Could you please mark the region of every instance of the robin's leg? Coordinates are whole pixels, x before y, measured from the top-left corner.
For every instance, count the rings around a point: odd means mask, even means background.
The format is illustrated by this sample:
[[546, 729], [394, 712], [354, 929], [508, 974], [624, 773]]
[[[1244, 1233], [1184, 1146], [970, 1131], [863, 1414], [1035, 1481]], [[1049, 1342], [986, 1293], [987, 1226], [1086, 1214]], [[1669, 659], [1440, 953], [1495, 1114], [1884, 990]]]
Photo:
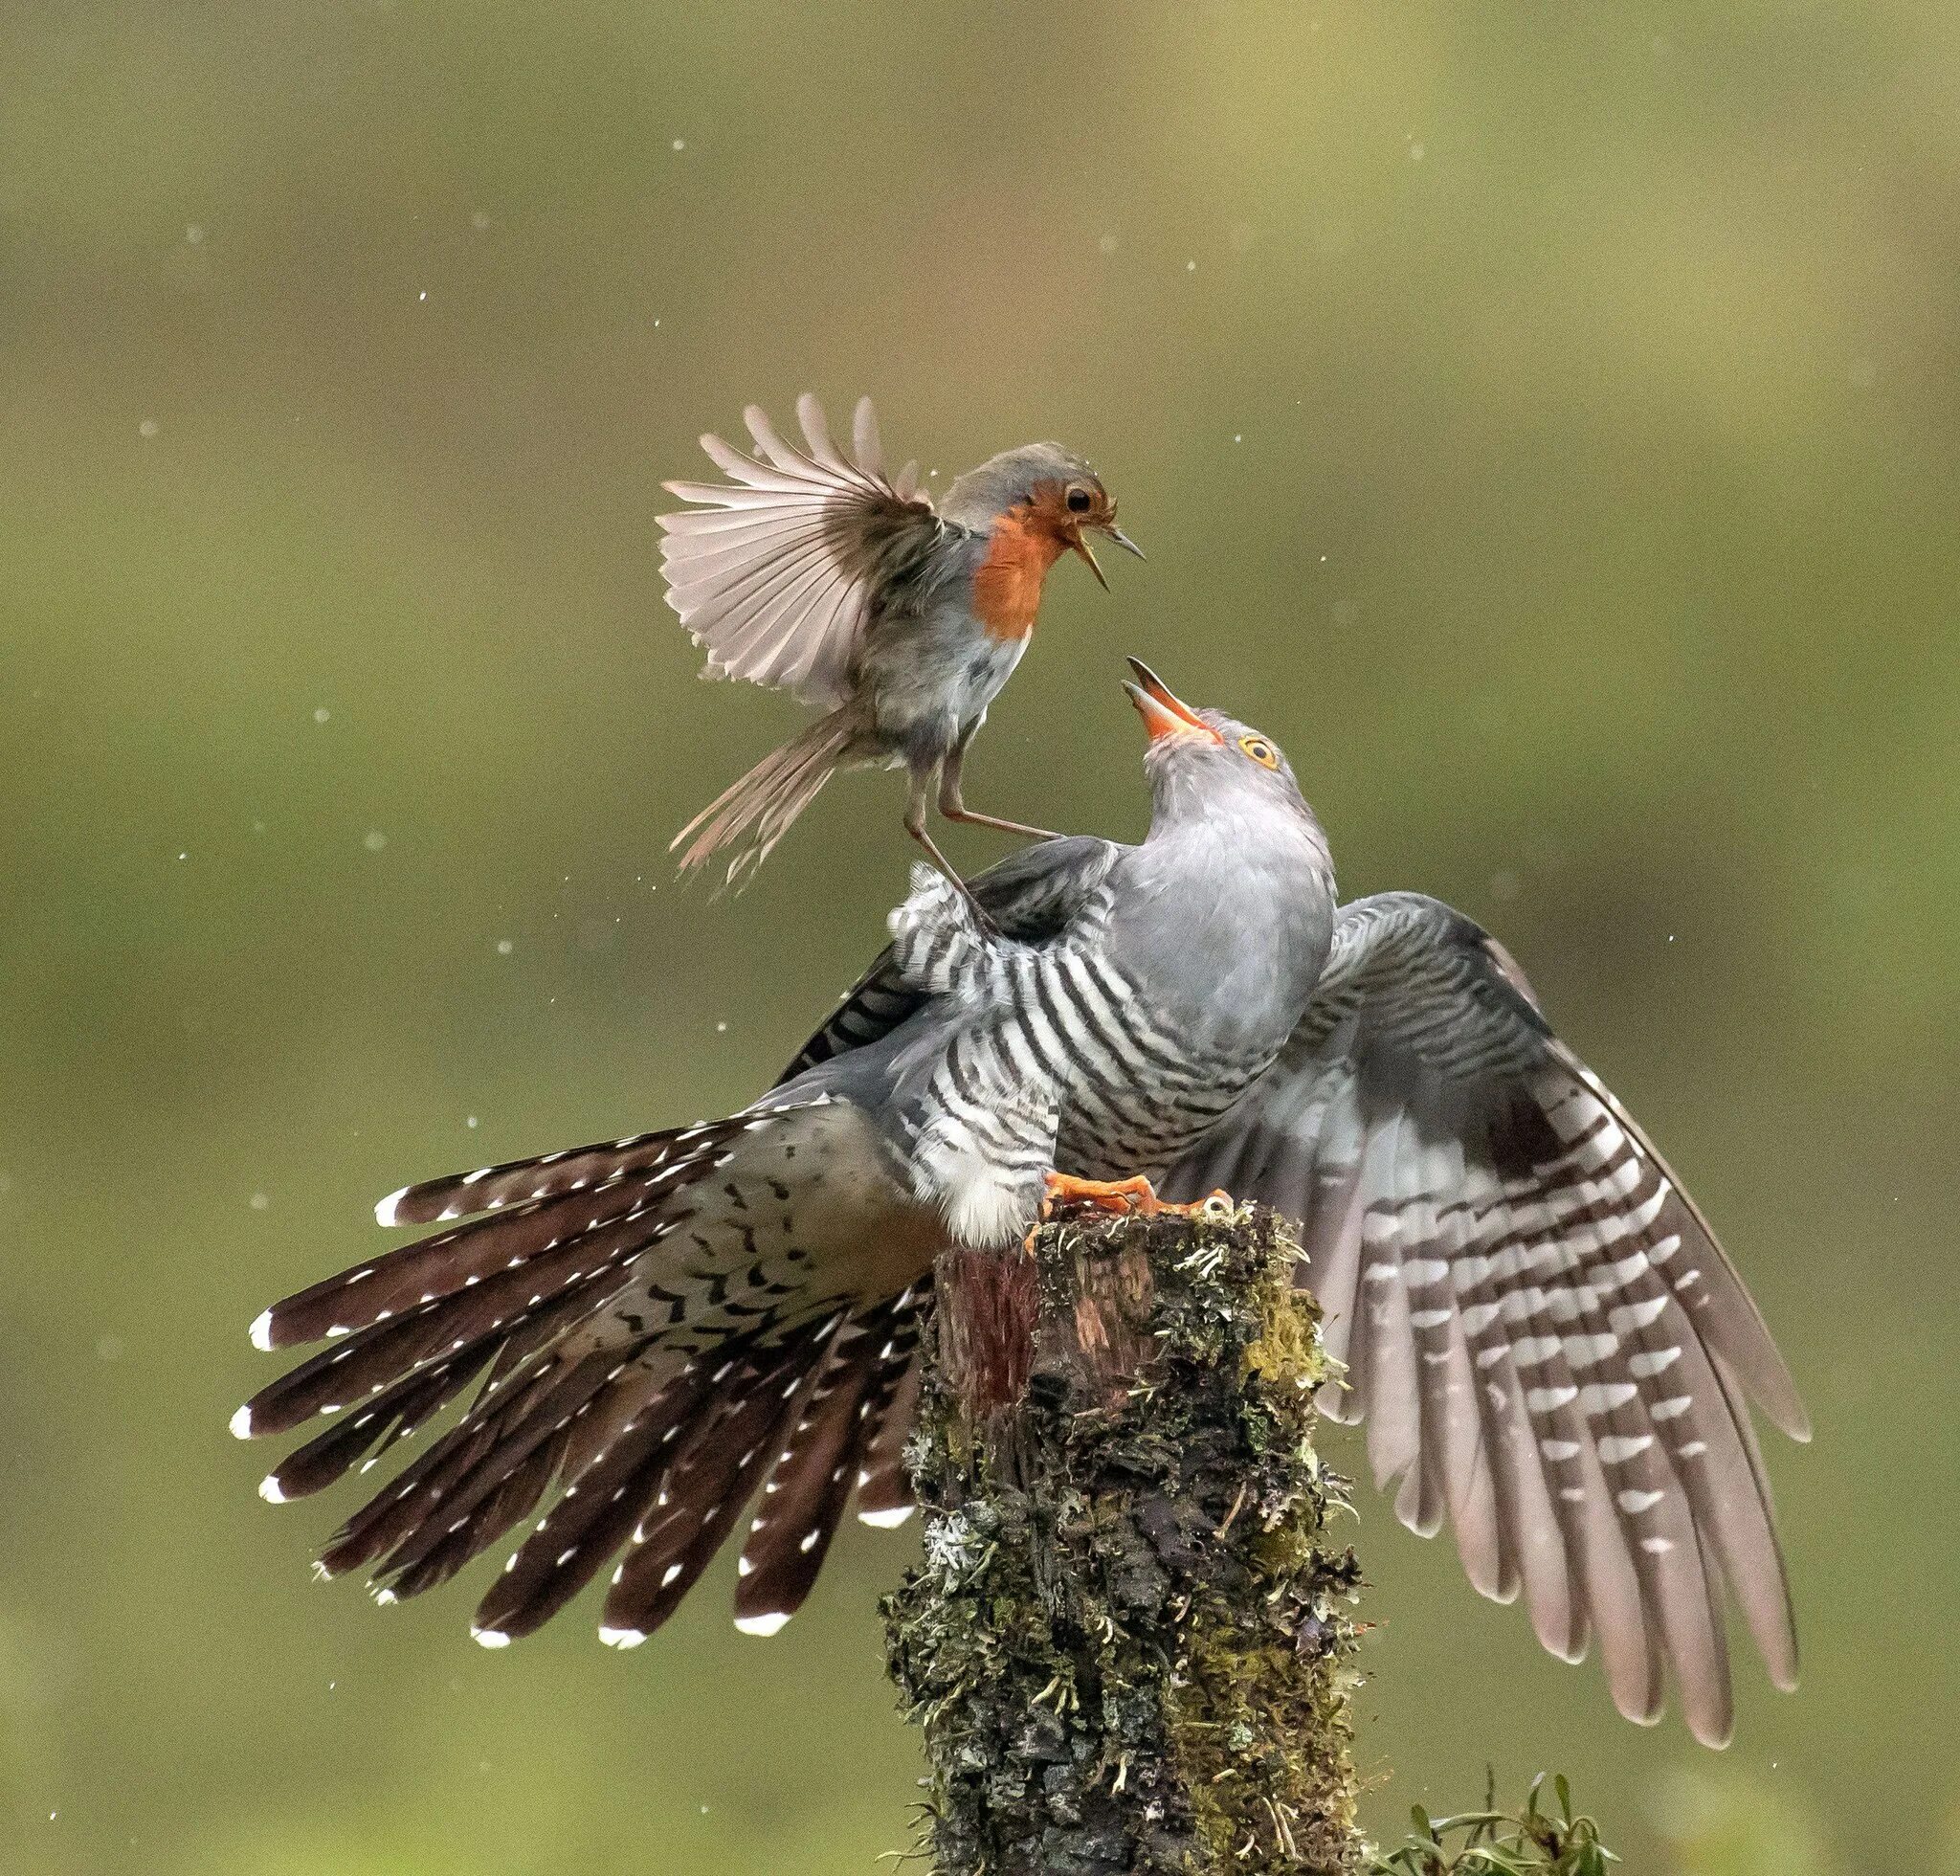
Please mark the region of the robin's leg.
[[908, 803], [903, 821], [906, 830], [924, 850], [934, 865], [965, 897], [976, 921], [983, 931], [991, 934], [997, 931], [994, 923], [962, 877], [946, 858], [928, 833], [925, 824], [926, 806], [931, 785], [931, 770], [913, 772]]
[[966, 745], [964, 739], [947, 754], [941, 774], [938, 807], [941, 817], [959, 823], [982, 826], [1037, 840], [1046, 840], [1060, 838], [1054, 833], [1004, 818], [982, 814], [966, 808], [962, 799], [961, 775]]

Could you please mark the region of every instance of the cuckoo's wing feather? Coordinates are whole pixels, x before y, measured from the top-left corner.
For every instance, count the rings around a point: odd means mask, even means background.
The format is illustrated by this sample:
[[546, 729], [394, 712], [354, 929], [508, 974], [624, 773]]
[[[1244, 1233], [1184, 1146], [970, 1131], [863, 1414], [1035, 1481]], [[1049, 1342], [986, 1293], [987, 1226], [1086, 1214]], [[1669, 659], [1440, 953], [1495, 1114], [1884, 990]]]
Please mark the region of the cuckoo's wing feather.
[[[1027, 944], [1039, 944], [1059, 934], [1080, 914], [1124, 851], [1118, 843], [1080, 835], [1035, 843], [1016, 851], [967, 882], [970, 891], [1003, 936]], [[885, 948], [783, 1072], [777, 1086], [833, 1057], [884, 1038], [928, 1000], [926, 994], [903, 979], [891, 946]]]
[[1285, 1051], [1253, 1092], [1161, 1183], [1167, 1197], [1192, 1197], [1218, 1184], [1300, 1219], [1309, 1282], [1326, 1310], [1326, 1344], [1348, 1370], [1322, 1396], [1331, 1417], [1368, 1420], [1370, 1463], [1406, 1524], [1427, 1535], [1450, 1519], [1467, 1571], [1481, 1592], [1503, 1601], [1523, 1594], [1541, 1641], [1574, 1659], [1596, 1633], [1614, 1699], [1632, 1718], [1657, 1718], [1670, 1666], [1698, 1737], [1726, 1739], [1731, 1719], [1722, 1606], [1731, 1591], [1777, 1685], [1793, 1683], [1797, 1656], [1784, 1568], [1746, 1396], [1793, 1438], [1809, 1432], [1793, 1384], [1751, 1299], [1698, 1210], [1632, 1117], [1548, 1027], [1515, 963], [1470, 919], [1422, 895], [1390, 893], [1343, 907], [1326, 972]]
[[852, 661], [869, 617], [872, 594], [923, 560], [945, 530], [929, 501], [902, 475], [895, 482], [886, 473], [869, 399], [859, 401], [855, 425], [855, 456], [834, 443], [821, 406], [807, 392], [797, 403], [805, 447], [787, 443], [757, 406], [744, 413], [759, 456], [748, 455], [709, 435], [701, 443], [728, 483], [669, 482], [669, 491], [702, 506], [659, 517], [668, 602], [707, 656], [707, 673], [790, 690], [805, 703], [835, 708], [848, 696]]

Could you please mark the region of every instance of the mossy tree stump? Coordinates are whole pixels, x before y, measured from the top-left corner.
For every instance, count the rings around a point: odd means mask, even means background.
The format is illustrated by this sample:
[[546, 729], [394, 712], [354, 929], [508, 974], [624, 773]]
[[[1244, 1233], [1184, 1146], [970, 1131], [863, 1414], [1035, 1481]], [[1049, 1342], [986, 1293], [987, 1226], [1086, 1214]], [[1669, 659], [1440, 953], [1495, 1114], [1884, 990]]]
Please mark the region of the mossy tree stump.
[[1117, 1872], [1336, 1872], [1358, 1868], [1348, 1702], [1353, 1632], [1345, 1613], [1358, 1575], [1351, 1553], [1326, 1547], [1322, 1525], [1333, 1486], [1313, 1452], [1311, 1393], [1321, 1374], [1312, 1300], [1292, 1286], [1297, 1251], [1270, 1212], [1218, 1207], [1214, 1216], [1109, 1218], [1076, 1212], [1042, 1228], [1032, 1259], [957, 1257], [944, 1264], [913, 1461], [924, 1516], [925, 1562], [886, 1603], [891, 1671], [927, 1746], [931, 1853], [941, 1876], [1108, 1876]]

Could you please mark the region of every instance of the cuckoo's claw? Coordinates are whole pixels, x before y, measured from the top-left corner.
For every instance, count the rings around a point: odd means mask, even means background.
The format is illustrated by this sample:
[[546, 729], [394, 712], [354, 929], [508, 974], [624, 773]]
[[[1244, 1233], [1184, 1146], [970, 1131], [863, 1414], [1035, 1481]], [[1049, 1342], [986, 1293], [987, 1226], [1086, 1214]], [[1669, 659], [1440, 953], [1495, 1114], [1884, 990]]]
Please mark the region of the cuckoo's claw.
[[1044, 1220], [1058, 1205], [1080, 1204], [1116, 1215], [1152, 1217], [1163, 1215], [1216, 1217], [1235, 1209], [1233, 1201], [1222, 1190], [1215, 1190], [1201, 1200], [1188, 1203], [1167, 1202], [1158, 1197], [1149, 1180], [1142, 1176], [1112, 1182], [1080, 1179], [1053, 1171], [1046, 1176], [1046, 1190], [1040, 1215]]

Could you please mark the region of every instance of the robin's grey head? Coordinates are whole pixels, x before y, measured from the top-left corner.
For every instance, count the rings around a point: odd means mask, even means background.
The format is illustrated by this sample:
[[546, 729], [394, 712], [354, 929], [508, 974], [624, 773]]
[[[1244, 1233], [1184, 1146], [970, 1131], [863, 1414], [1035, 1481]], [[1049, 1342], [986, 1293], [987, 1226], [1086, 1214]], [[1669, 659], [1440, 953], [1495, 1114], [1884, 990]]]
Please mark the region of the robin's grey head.
[[1003, 521], [1011, 521], [1022, 536], [1048, 543], [1051, 555], [1071, 550], [1086, 561], [1105, 588], [1107, 583], [1084, 537], [1084, 530], [1096, 531], [1142, 559], [1142, 552], [1116, 524], [1117, 503], [1086, 460], [1057, 442], [1038, 442], [1001, 453], [956, 479], [941, 507], [947, 518], [986, 532]]
[[1218, 711], [1187, 705], [1141, 660], [1129, 659], [1136, 681], [1124, 685], [1144, 722], [1148, 741], [1145, 761], [1152, 788], [1157, 823], [1169, 824], [1194, 815], [1212, 821], [1274, 814], [1281, 822], [1297, 820], [1319, 831], [1286, 758], [1265, 734]]

